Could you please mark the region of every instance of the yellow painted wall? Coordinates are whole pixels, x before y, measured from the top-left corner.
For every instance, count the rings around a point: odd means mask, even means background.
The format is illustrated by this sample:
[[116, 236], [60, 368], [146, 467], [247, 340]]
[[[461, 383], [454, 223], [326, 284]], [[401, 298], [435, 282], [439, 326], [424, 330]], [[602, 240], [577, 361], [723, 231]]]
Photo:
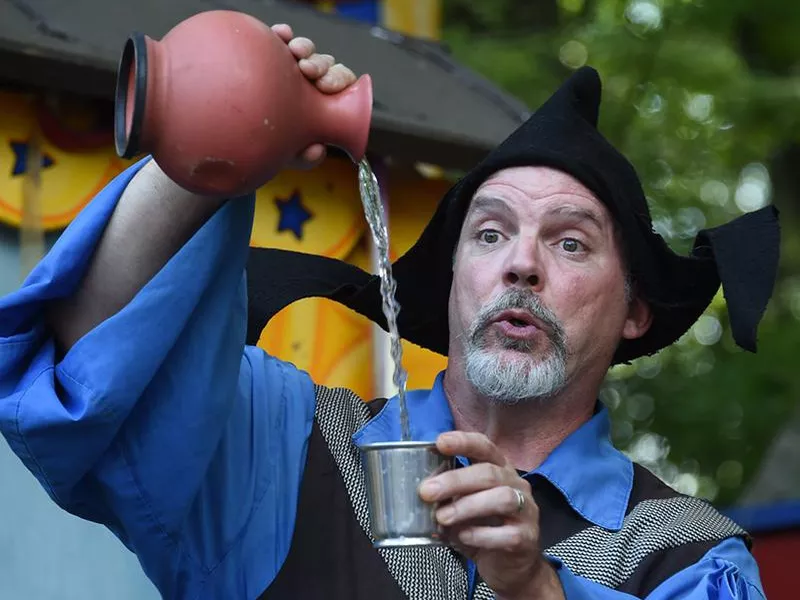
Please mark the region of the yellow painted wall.
[[312, 5], [322, 12], [329, 13], [336, 13], [337, 6], [360, 2], [379, 5], [382, 18], [382, 26], [407, 35], [435, 40], [439, 40], [441, 35], [442, 7], [441, 0], [313, 0]]
[[435, 40], [440, 40], [441, 24], [441, 0], [383, 0], [383, 25], [387, 28], [409, 35]]
[[[368, 230], [361, 207], [355, 165], [343, 159], [328, 159], [322, 166], [310, 172], [285, 171], [256, 192], [256, 211], [250, 245], [275, 247], [319, 254], [344, 260], [369, 271]], [[331, 301], [310, 298], [286, 308], [273, 319], [263, 333], [259, 345], [269, 352], [308, 371], [319, 384], [350, 387], [364, 398], [372, 398], [373, 392], [371, 324], [364, 318]], [[41, 144], [43, 154], [49, 162], [40, 172], [43, 228], [55, 230], [65, 227], [102, 187], [131, 162], [118, 159], [112, 145], [88, 152], [64, 152], [45, 137]], [[18, 228], [22, 220], [23, 176], [12, 172], [19, 164], [20, 147], [28, 141], [37, 123], [33, 97], [0, 92], [0, 221]], [[406, 251], [418, 236], [448, 186], [446, 182], [426, 179], [410, 170], [391, 170], [388, 175], [391, 251], [394, 258]], [[404, 362], [409, 372], [409, 389], [428, 387], [445, 364], [444, 358], [406, 343], [404, 347]], [[303, 208], [312, 216], [303, 224], [301, 240], [291, 231], [278, 231], [280, 213], [276, 201], [295, 195], [300, 198]]]
[[[42, 225], [46, 231], [63, 228], [95, 194], [129, 163], [118, 158], [112, 145], [91, 152], [75, 153], [63, 152], [43, 137], [41, 148], [42, 154], [54, 164], [41, 170]], [[36, 126], [34, 97], [20, 94], [5, 93], [0, 90], [0, 221], [18, 227], [22, 219], [22, 192], [25, 178], [12, 172], [20, 159], [15, 147], [30, 140]]]

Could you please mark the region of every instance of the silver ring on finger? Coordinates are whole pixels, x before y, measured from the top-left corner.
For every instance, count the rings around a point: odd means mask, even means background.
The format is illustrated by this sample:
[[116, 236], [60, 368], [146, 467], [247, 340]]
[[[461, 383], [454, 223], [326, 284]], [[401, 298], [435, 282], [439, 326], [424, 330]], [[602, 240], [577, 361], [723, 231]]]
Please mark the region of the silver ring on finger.
[[515, 493], [517, 502], [516, 511], [514, 511], [518, 514], [522, 512], [525, 506], [526, 500], [525, 496], [523, 492], [516, 488], [512, 488]]

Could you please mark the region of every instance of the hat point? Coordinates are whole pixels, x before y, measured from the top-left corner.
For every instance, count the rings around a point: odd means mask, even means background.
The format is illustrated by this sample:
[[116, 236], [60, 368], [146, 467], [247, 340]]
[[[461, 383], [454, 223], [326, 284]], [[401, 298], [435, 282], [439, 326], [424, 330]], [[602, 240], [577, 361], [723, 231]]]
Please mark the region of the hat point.
[[572, 118], [579, 116], [595, 128], [597, 128], [602, 91], [602, 83], [598, 72], [590, 66], [583, 66], [578, 69], [568, 78], [551, 98], [542, 108], [547, 112], [551, 110]]

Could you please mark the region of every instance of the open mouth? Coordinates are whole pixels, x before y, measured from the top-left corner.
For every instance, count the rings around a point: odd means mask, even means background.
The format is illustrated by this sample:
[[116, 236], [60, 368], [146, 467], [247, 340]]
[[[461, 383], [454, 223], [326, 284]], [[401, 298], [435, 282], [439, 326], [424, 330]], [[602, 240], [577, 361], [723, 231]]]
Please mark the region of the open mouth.
[[499, 314], [493, 321], [497, 323], [504, 322], [516, 327], [522, 328], [529, 327], [534, 327], [538, 329], [543, 329], [542, 325], [529, 312], [522, 310], [507, 310]]
[[493, 321], [493, 325], [506, 337], [509, 338], [531, 340], [540, 334], [544, 329], [543, 325], [532, 315], [526, 311], [522, 310], [509, 310], [501, 312]]
[[523, 320], [518, 318], [511, 318], [506, 320], [511, 324], [516, 327], [523, 327], [531, 325], [532, 323]]

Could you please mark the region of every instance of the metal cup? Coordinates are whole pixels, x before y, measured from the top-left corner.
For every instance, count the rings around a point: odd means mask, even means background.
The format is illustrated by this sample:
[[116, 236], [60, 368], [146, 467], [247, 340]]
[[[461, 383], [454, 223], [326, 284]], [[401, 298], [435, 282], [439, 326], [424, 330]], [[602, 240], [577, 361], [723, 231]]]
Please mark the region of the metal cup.
[[418, 493], [419, 484], [426, 478], [452, 468], [453, 460], [439, 453], [434, 442], [402, 441], [369, 444], [361, 447], [367, 490], [367, 495], [375, 547], [399, 547], [433, 545], [443, 545], [434, 515], [435, 505], [422, 501]]

